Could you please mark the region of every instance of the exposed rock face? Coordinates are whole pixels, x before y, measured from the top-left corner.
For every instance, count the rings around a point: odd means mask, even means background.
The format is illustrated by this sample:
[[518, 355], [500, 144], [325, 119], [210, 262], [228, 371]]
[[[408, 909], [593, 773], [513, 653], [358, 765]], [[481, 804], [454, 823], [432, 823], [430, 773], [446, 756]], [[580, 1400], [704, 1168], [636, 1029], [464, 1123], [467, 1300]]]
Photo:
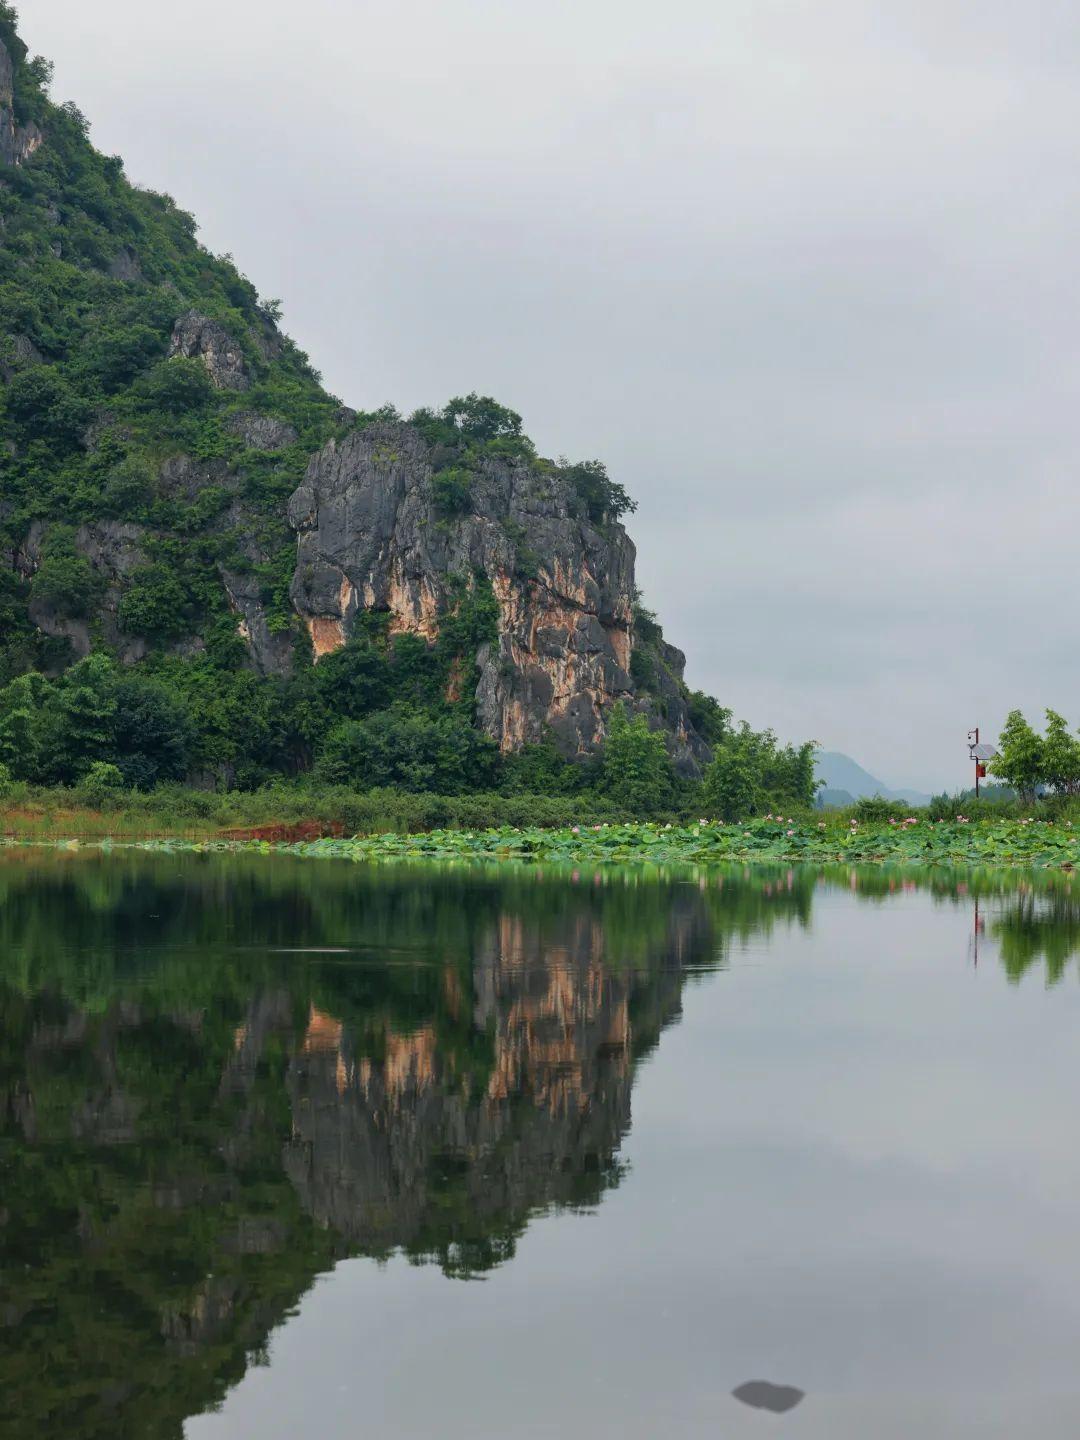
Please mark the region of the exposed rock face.
[[238, 617], [238, 632], [249, 648], [256, 669], [263, 674], [287, 674], [291, 666], [293, 651], [292, 637], [286, 633], [274, 634], [270, 630], [262, 595], [262, 584], [254, 574], [239, 574], [221, 567], [220, 572], [230, 606]]
[[[148, 646], [142, 638], [124, 634], [118, 626], [117, 610], [125, 579], [146, 559], [141, 546], [143, 531], [139, 525], [114, 519], [82, 525], [74, 535], [74, 548], [102, 578], [105, 588], [95, 619], [100, 622], [102, 636], [125, 664], [144, 658]], [[29, 610], [31, 620], [43, 633], [69, 640], [75, 659], [89, 655], [92, 648], [91, 620], [59, 615], [32, 595]], [[32, 578], [41, 561], [41, 548], [47, 532], [41, 522], [33, 523], [16, 557], [15, 568], [26, 578]]]
[[0, 378], [8, 384], [20, 370], [43, 363], [43, 356], [27, 335], [17, 333], [3, 339], [0, 343]]
[[38, 126], [32, 122], [22, 127], [16, 124], [13, 106], [13, 68], [11, 58], [5, 45], [0, 40], [0, 162], [9, 165], [22, 165], [42, 143], [43, 136]]
[[142, 269], [137, 255], [127, 247], [123, 247], [111, 261], [108, 268], [110, 278], [131, 283], [140, 282], [143, 278]]
[[227, 417], [226, 426], [231, 432], [240, 436], [248, 447], [265, 452], [281, 449], [296, 442], [298, 433], [291, 425], [275, 417], [251, 411], [242, 411]]
[[[652, 713], [650, 705], [636, 699], [629, 668], [633, 639], [634, 547], [622, 526], [613, 522], [598, 528], [582, 517], [574, 492], [562, 474], [517, 460], [488, 460], [474, 477], [467, 514], [445, 515], [437, 502], [429, 450], [420, 434], [407, 424], [376, 424], [329, 444], [311, 459], [304, 482], [291, 497], [288, 519], [299, 533], [298, 559], [291, 597], [309, 629], [317, 658], [345, 643], [358, 610], [376, 608], [391, 613], [391, 631], [412, 631], [433, 640], [461, 585], [488, 578], [499, 606], [498, 640], [478, 652], [477, 717], [504, 751], [542, 740], [550, 731], [566, 755], [586, 755], [602, 742], [609, 710], [621, 699]], [[676, 761], [691, 771], [708, 752], [689, 726], [655, 714], [655, 722], [668, 728]]]
[[220, 389], [241, 390], [249, 388], [251, 382], [241, 346], [221, 325], [193, 309], [184, 314], [175, 322], [169, 350], [170, 356], [198, 357], [203, 359], [215, 386]]

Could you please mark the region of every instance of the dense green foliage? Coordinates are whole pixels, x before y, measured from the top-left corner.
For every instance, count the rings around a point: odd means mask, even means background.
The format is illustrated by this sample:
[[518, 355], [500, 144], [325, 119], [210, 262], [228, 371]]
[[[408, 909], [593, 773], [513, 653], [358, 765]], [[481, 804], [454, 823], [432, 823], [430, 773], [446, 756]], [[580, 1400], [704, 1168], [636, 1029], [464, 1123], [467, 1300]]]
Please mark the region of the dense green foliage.
[[671, 804], [675, 785], [675, 779], [663, 735], [651, 729], [644, 714], [629, 718], [624, 705], [619, 705], [613, 710], [603, 754], [601, 782], [603, 790], [628, 814], [652, 814]]
[[96, 761], [118, 766], [126, 785], [142, 788], [201, 772], [247, 786], [312, 767], [325, 780], [364, 789], [386, 784], [450, 793], [492, 786], [497, 762], [493, 746], [472, 726], [469, 699], [446, 699], [451, 677], [456, 676], [465, 697], [472, 697], [475, 648], [491, 622], [491, 589], [478, 581], [461, 599], [433, 647], [413, 636], [386, 637], [385, 622], [372, 615], [352, 643], [321, 662], [281, 679], [260, 678], [248, 669], [221, 667], [208, 657], [189, 660], [162, 657], [134, 667], [120, 665], [106, 653], [94, 653], [52, 678], [30, 671], [0, 688], [0, 758], [15, 778], [42, 784], [78, 784]]
[[1014, 790], [1023, 801], [1029, 802], [1041, 791], [1047, 790], [1062, 796], [1080, 796], [1080, 739], [1070, 730], [1064, 717], [1055, 711], [1047, 709], [1045, 735], [1040, 735], [1032, 728], [1018, 709], [1009, 713], [998, 742], [999, 755], [991, 763], [989, 771]]
[[704, 775], [703, 798], [707, 809], [726, 820], [735, 820], [756, 815], [778, 806], [796, 808], [811, 804], [816, 791], [814, 772], [814, 744], [807, 742], [800, 746], [781, 746], [772, 731], [754, 732], [744, 723], [736, 730], [729, 730], [716, 739], [714, 759]]

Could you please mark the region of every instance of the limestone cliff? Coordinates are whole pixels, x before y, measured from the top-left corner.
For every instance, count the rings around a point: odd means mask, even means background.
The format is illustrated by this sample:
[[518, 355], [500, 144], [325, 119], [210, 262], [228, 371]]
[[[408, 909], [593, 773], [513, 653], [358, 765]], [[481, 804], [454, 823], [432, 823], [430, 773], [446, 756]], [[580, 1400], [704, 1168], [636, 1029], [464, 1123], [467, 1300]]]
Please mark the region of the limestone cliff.
[[13, 67], [10, 55], [5, 45], [0, 40], [0, 163], [8, 165], [22, 165], [40, 145], [43, 137], [40, 129], [33, 121], [21, 126], [16, 119], [14, 109], [13, 80]]
[[490, 582], [498, 607], [498, 638], [482, 646], [476, 658], [480, 673], [475, 693], [478, 723], [506, 752], [551, 734], [566, 755], [586, 755], [602, 742], [610, 709], [621, 700], [652, 715], [667, 728], [676, 762], [692, 772], [708, 752], [691, 727], [681, 689], [683, 656], [666, 646], [670, 694], [663, 709], [638, 694], [630, 672], [634, 642], [634, 546], [619, 521], [591, 522], [561, 469], [521, 459], [484, 459], [473, 477], [466, 511], [446, 514], [439, 505], [431, 452], [418, 430], [406, 424], [375, 424], [330, 443], [311, 459], [305, 478], [289, 503], [289, 520], [298, 532], [298, 557], [291, 598], [307, 627], [317, 657], [344, 645], [360, 609], [389, 611], [391, 632], [411, 631], [433, 640], [462, 583]]

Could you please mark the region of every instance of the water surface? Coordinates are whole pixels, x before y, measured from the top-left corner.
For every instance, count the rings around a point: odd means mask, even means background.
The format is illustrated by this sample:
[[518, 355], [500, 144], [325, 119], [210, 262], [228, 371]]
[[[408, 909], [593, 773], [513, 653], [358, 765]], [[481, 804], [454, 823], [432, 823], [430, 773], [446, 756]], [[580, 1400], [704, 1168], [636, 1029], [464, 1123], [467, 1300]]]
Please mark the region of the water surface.
[[[0, 867], [0, 1434], [82, 1437], [469, 1436], [919, 1436], [1075, 1435], [1080, 1417], [1073, 1343], [1080, 1314], [1079, 1155], [1075, 1139], [1080, 910], [1069, 879], [741, 869], [723, 874], [400, 869], [272, 857], [10, 852]], [[786, 1397], [782, 1414], [751, 1408], [733, 1393]]]

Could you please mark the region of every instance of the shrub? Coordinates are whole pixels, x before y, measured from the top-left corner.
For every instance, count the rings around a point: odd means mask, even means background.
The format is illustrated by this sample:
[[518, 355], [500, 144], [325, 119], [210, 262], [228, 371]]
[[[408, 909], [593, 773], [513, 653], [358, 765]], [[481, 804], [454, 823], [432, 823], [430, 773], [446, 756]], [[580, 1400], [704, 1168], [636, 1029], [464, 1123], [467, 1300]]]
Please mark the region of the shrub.
[[127, 385], [160, 355], [164, 348], [164, 340], [160, 331], [146, 324], [138, 323], [125, 328], [109, 329], [94, 337], [86, 351], [85, 364], [92, 377], [107, 391], [114, 391]]
[[200, 409], [208, 404], [215, 393], [210, 375], [204, 362], [197, 358], [176, 357], [158, 362], [137, 387], [150, 408], [158, 407], [174, 415], [181, 415]]
[[154, 496], [155, 478], [151, 465], [139, 457], [127, 457], [109, 472], [101, 496], [101, 508], [104, 514], [120, 518], [133, 518], [140, 515]]
[[90, 613], [104, 591], [104, 581], [85, 558], [71, 549], [58, 547], [56, 551], [45, 556], [34, 576], [31, 587], [31, 600], [66, 618], [82, 617]]
[[37, 366], [15, 376], [7, 389], [7, 414], [17, 438], [24, 442], [44, 441], [54, 449], [65, 450], [77, 445], [91, 416], [91, 406], [73, 388], [55, 366]]
[[77, 790], [80, 798], [91, 805], [100, 806], [108, 799], [115, 796], [124, 789], [124, 777], [117, 765], [103, 761], [94, 761], [78, 783]]
[[462, 514], [468, 512], [471, 506], [473, 473], [462, 467], [448, 467], [435, 474], [432, 481], [432, 486], [436, 508], [444, 515]]
[[429, 791], [450, 795], [491, 783], [498, 754], [493, 743], [466, 721], [455, 716], [395, 707], [360, 720], [345, 721], [332, 730], [323, 745], [316, 772], [325, 781], [366, 789], [396, 785], [410, 791]]
[[901, 820], [910, 814], [912, 807], [904, 801], [889, 800], [877, 794], [873, 797], [860, 797], [854, 805], [854, 814], [860, 821], [877, 822], [892, 820]]
[[156, 562], [138, 568], [132, 574], [129, 587], [121, 598], [118, 608], [118, 620], [124, 632], [152, 639], [166, 639], [183, 633], [188, 627], [188, 597], [185, 589], [173, 570], [162, 563]]
[[624, 513], [633, 513], [638, 507], [623, 485], [610, 479], [605, 465], [599, 459], [565, 466], [562, 473], [573, 487], [586, 516], [593, 524], [598, 525], [608, 520], [618, 520]]

